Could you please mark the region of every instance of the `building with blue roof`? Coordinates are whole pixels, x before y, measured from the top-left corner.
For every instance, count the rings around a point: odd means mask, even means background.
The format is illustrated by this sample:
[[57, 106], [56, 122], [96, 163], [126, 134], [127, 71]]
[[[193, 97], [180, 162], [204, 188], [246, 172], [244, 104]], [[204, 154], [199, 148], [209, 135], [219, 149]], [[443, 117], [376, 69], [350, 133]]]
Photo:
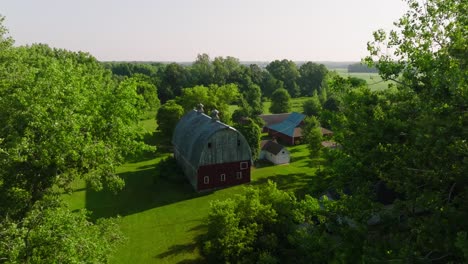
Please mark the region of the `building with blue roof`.
[[292, 112], [286, 119], [279, 123], [273, 124], [266, 127], [270, 136], [275, 138], [285, 143], [292, 145], [299, 144], [302, 139], [302, 131], [301, 127], [304, 123], [305, 115], [297, 112]]

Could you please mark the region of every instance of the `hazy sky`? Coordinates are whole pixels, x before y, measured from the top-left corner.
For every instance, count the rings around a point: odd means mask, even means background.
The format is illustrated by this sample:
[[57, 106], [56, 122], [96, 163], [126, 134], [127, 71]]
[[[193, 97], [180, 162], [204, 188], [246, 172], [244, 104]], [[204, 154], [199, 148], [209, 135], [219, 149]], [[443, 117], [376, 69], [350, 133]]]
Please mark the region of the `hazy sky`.
[[212, 58], [216, 56], [234, 56], [241, 60], [268, 61], [279, 59], [322, 61], [356, 61], [367, 55], [366, 44], [372, 37], [372, 32], [379, 28], [390, 29], [392, 25], [406, 10], [406, 5], [400, 0], [202, 0], [17, 0], [0, 0], [0, 14], [6, 17], [5, 24], [17, 45], [37, 43], [46, 43], [52, 46], [76, 51], [80, 50], [89, 52], [101, 60], [189, 61], [193, 61], [198, 53], [208, 53]]

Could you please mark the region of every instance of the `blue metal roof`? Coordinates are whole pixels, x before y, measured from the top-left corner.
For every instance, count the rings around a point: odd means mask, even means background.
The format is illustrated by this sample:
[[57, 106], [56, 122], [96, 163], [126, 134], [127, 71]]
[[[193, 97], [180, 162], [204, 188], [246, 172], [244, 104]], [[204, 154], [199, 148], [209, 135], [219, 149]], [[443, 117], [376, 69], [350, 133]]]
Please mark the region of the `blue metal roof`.
[[306, 116], [302, 114], [296, 112], [292, 112], [288, 117], [287, 119], [280, 123], [275, 124], [268, 126], [268, 128], [276, 131], [294, 138], [294, 129], [304, 120]]

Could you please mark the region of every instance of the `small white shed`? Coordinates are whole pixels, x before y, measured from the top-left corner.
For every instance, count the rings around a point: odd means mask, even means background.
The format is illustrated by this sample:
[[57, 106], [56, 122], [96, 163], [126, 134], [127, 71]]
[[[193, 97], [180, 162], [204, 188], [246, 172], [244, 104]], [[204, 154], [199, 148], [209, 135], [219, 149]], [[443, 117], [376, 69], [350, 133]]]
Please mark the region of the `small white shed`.
[[273, 141], [269, 140], [266, 140], [261, 142], [261, 151], [259, 155], [259, 159], [265, 159], [270, 161], [274, 164], [285, 164], [290, 162], [290, 152], [283, 146]]

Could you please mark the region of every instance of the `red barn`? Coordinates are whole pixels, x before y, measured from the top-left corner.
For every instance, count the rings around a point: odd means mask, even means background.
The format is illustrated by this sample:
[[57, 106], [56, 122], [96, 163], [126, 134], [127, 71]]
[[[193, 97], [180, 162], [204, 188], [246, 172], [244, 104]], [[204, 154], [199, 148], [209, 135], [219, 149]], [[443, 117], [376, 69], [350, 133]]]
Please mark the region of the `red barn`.
[[211, 117], [203, 113], [203, 109], [191, 111], [182, 117], [176, 126], [173, 137], [172, 142], [174, 146], [174, 155], [185, 174], [196, 191], [202, 191], [246, 183], [250, 182], [251, 154], [250, 148], [243, 135], [233, 128], [219, 121], [216, 113]]

